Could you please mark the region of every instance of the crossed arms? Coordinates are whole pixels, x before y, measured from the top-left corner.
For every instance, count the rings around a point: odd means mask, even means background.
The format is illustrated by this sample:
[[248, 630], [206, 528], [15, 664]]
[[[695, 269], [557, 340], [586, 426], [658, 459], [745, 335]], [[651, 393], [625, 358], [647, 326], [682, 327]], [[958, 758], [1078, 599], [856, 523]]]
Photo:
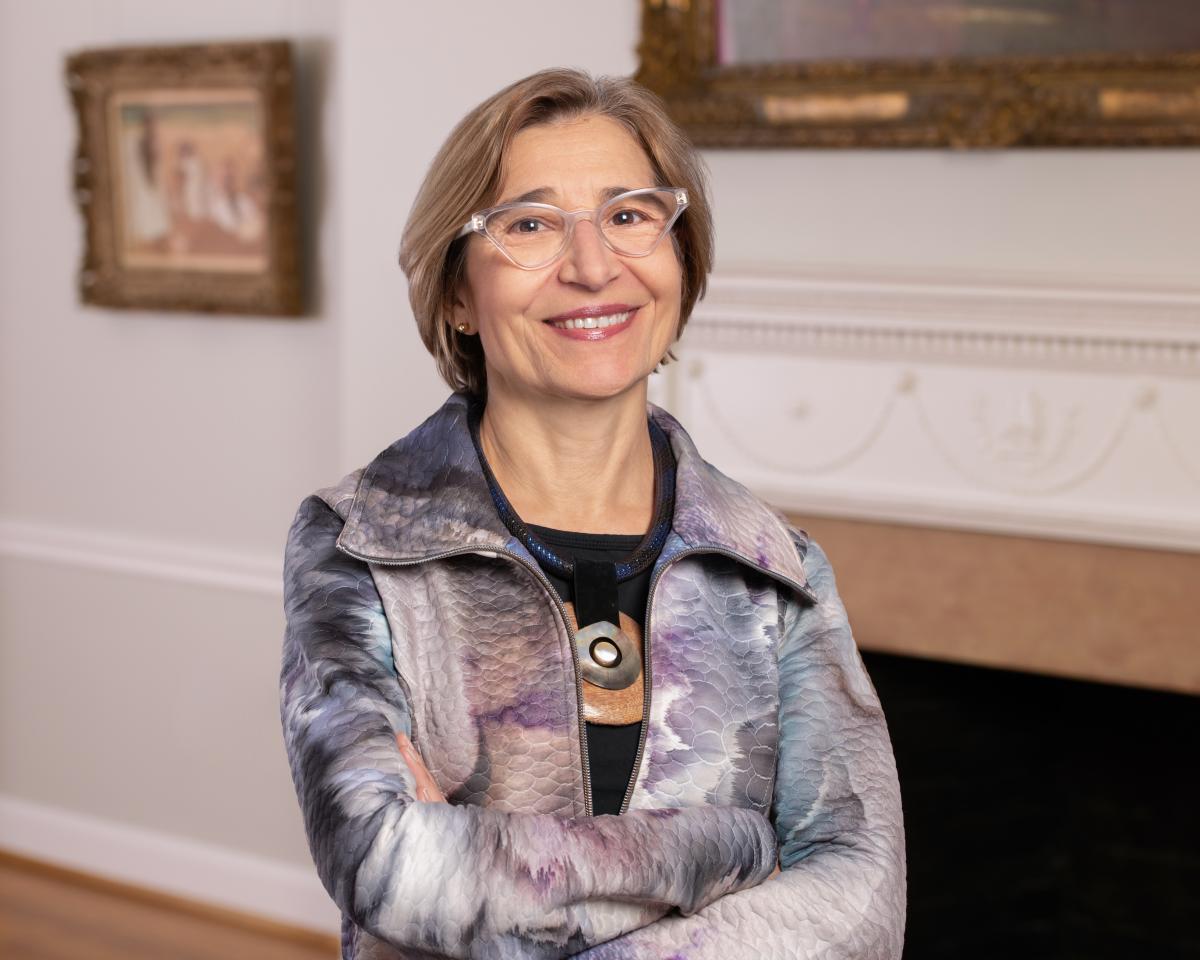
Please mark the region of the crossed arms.
[[[630, 811], [619, 817], [571, 818], [417, 800], [418, 780], [397, 744], [411, 733], [410, 707], [392, 662], [390, 630], [368, 567], [334, 548], [342, 520], [315, 495], [303, 501], [290, 531], [285, 563], [285, 632], [281, 681], [281, 719], [292, 772], [317, 873], [334, 901], [361, 928], [394, 947], [452, 957], [556, 958], [580, 954], [601, 960], [662, 957], [688, 946], [688, 957], [807, 956], [898, 957], [903, 927], [903, 859], [898, 790], [882, 713], [852, 643], [830, 573], [819, 606], [782, 610], [786, 631], [780, 650], [781, 720], [779, 767], [771, 822], [753, 810], [729, 806]], [[783, 872], [765, 884], [779, 853]]]

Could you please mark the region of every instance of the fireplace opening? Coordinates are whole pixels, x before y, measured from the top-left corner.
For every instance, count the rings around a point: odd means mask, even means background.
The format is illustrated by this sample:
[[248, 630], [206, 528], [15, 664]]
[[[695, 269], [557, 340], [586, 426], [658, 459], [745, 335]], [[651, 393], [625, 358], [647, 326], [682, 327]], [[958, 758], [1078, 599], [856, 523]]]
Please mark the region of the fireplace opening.
[[905, 812], [909, 900], [905, 960], [1005, 958], [1195, 958], [1200, 952], [1200, 734], [1200, 697], [863, 651], [863, 657], [884, 706], [896, 756]]

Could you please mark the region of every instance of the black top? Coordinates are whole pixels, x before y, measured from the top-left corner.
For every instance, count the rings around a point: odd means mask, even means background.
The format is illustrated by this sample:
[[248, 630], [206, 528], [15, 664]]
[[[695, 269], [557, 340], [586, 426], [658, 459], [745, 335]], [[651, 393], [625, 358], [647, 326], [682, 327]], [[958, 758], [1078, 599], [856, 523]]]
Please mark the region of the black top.
[[[617, 725], [586, 723], [593, 808], [593, 814], [618, 814], [629, 784], [640, 739], [642, 722]], [[572, 532], [527, 524], [528, 529], [565, 559], [581, 556], [596, 560], [615, 561], [625, 558], [642, 540], [641, 535], [619, 535]], [[651, 569], [649, 568], [618, 585], [619, 609], [637, 622], [643, 631]], [[572, 584], [554, 573], [546, 564], [540, 564], [563, 601], [572, 601]]]

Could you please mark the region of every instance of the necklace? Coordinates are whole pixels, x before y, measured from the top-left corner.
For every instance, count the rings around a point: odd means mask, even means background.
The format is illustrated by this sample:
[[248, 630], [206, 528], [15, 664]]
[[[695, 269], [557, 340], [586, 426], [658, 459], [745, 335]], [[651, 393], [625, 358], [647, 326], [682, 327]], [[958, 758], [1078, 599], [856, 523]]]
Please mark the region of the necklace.
[[572, 584], [576, 619], [580, 628], [576, 633], [576, 643], [583, 679], [609, 690], [625, 689], [636, 681], [641, 669], [636, 644], [619, 626], [618, 583], [631, 579], [648, 568], [658, 556], [670, 530], [674, 509], [675, 461], [668, 437], [652, 419], [647, 418], [653, 453], [655, 513], [650, 528], [634, 550], [626, 557], [614, 563], [583, 558], [565, 559], [530, 531], [513, 508], [493, 474], [482, 448], [479, 431], [484, 405], [480, 398], [473, 396], [468, 404], [468, 422], [475, 449], [497, 511], [508, 529], [539, 561]]

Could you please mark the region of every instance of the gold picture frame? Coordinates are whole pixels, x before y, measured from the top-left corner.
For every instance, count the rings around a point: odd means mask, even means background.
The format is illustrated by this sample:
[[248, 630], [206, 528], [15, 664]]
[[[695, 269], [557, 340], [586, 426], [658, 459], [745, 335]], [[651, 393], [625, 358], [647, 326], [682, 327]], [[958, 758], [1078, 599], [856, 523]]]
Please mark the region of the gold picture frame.
[[940, 147], [975, 148], [1054, 146], [1167, 146], [1200, 144], [1200, 49], [1150, 54], [1122, 52], [1008, 56], [810, 59], [806, 61], [722, 63], [718, 51], [718, 0], [643, 0], [637, 80], [663, 97], [670, 113], [700, 147]]
[[290, 46], [285, 40], [247, 43], [113, 48], [77, 52], [65, 60], [66, 82], [76, 110], [79, 135], [74, 164], [74, 194], [85, 223], [85, 250], [77, 281], [81, 301], [106, 307], [293, 316], [302, 313], [293, 68]]

